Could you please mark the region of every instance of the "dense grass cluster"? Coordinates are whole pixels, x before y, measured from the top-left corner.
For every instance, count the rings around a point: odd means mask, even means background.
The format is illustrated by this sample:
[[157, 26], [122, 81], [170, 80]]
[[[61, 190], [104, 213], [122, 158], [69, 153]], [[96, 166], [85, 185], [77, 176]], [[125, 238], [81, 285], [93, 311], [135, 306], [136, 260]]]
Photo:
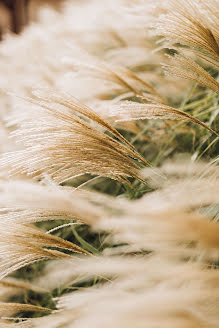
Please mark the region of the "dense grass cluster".
[[0, 46], [0, 92], [1, 96], [0, 131], [2, 142], [0, 146], [0, 327], [63, 328], [127, 328], [131, 327], [194, 328], [217, 328], [219, 320], [218, 309], [219, 281], [218, 277], [219, 233], [219, 172], [218, 168], [219, 98], [218, 65], [219, 61], [219, 27], [218, 18], [219, 4], [217, 0], [177, 0], [135, 1], [67, 0], [58, 11], [49, 6], [40, 8], [38, 22], [27, 27], [20, 36], [6, 35]]

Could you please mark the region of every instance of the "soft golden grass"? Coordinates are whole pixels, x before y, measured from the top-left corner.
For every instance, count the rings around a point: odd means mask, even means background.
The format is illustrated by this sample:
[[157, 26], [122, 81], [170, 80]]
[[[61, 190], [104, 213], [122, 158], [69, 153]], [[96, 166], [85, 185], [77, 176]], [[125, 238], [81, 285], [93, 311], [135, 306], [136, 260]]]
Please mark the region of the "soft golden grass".
[[217, 80], [216, 80], [199, 65], [194, 61], [191, 58], [185, 57], [181, 55], [175, 55], [173, 59], [171, 64], [165, 64], [163, 65], [165, 72], [169, 74], [177, 77], [186, 79], [197, 83], [200, 85], [210, 89], [216, 93], [219, 94], [219, 84]]
[[[206, 62], [218, 69], [219, 51], [219, 36], [218, 32], [219, 26], [217, 17], [218, 9], [218, 5], [214, 0], [207, 2], [202, 0], [177, 1], [167, 0], [164, 5], [166, 12], [156, 19], [157, 21], [154, 25], [155, 33], [163, 37], [164, 42], [161, 48], [164, 47], [170, 48], [184, 52], [189, 49]], [[175, 55], [172, 61], [174, 64], [164, 64], [164, 68], [168, 74], [190, 80], [212, 90], [218, 94], [219, 92], [219, 85], [217, 80], [216, 80], [198, 64], [193, 60], [187, 56], [179, 55]]]
[[31, 305], [27, 304], [11, 303], [0, 303], [0, 316], [3, 317], [12, 316], [10, 315], [15, 314], [22, 311], [41, 312], [47, 313], [51, 313], [51, 310], [49, 309], [38, 306]]
[[172, 43], [179, 43], [190, 46], [198, 55], [200, 53], [214, 58], [218, 60], [219, 58], [219, 41], [218, 28], [219, 26], [217, 16], [218, 8], [218, 4], [213, 1], [205, 2], [207, 1], [190, 0], [186, 2], [182, 0], [175, 2], [177, 1], [168, 0], [165, 4], [168, 12], [159, 18], [157, 24], [155, 24], [156, 30], [159, 34], [163, 36]]
[[[196, 213], [196, 209], [218, 200], [218, 167], [212, 167], [208, 168], [204, 165], [191, 165], [187, 162], [186, 170], [180, 171], [181, 162], [165, 165], [163, 169], [168, 175], [169, 181], [163, 182], [162, 190], [145, 196], [139, 201], [123, 204], [121, 208], [123, 213], [118, 217], [114, 216], [98, 219], [97, 224], [93, 221], [94, 230], [112, 230], [114, 236], [111, 240], [117, 243], [125, 243], [129, 245], [105, 249], [104, 254], [98, 257], [79, 258], [72, 260], [50, 263], [45, 276], [40, 278], [34, 283], [42, 288], [47, 287], [52, 290], [57, 287], [55, 280], [55, 276], [61, 289], [97, 277], [102, 279], [102, 283], [89, 288], [80, 288], [75, 287], [76, 291], [57, 299], [57, 307], [61, 311], [46, 318], [32, 320], [34, 327], [53, 327], [55, 321], [55, 328], [61, 324], [66, 327], [85, 327], [89, 325], [96, 327], [134, 327], [141, 327], [147, 322], [149, 327], [158, 326], [183, 328], [192, 327], [217, 327], [218, 317], [217, 309], [219, 282], [217, 271], [213, 269], [209, 263], [213, 259], [218, 259], [219, 252], [218, 235], [218, 222], [213, 222], [208, 218]], [[150, 250], [151, 254], [138, 256], [137, 251]], [[189, 207], [185, 196], [187, 191], [190, 202]], [[160, 203], [160, 207], [152, 206]]]
[[[0, 275], [3, 277], [14, 271], [28, 264], [41, 260], [56, 258], [65, 258], [70, 256], [60, 251], [67, 250], [71, 252], [81, 252], [87, 254], [87, 252], [78, 246], [61, 238], [54, 236], [36, 228], [30, 224], [37, 222], [60, 220], [72, 220], [73, 223], [77, 220], [86, 222], [95, 221], [103, 214], [100, 208], [93, 205], [85, 195], [80, 197], [81, 192], [75, 193], [71, 190], [59, 187], [48, 187], [22, 181], [12, 182], [1, 182], [0, 190], [1, 196], [0, 204], [1, 208], [0, 216], [2, 227], [0, 234], [0, 254], [1, 260], [0, 267], [1, 271]], [[59, 249], [54, 251], [50, 248]], [[7, 243], [10, 238], [10, 244]]]
[[[26, 232], [24, 225], [19, 228], [15, 226], [12, 233], [9, 228], [7, 233], [1, 233], [0, 254], [1, 262], [0, 266], [1, 272], [1, 278], [2, 278], [16, 270], [29, 264], [34, 263], [38, 261], [50, 259], [61, 258], [66, 258], [71, 256], [56, 250], [45, 249], [42, 247], [49, 247], [65, 249], [75, 252], [81, 252], [88, 253], [81, 248], [75, 245], [60, 238], [52, 236], [49, 236], [44, 233], [26, 227]], [[8, 246], [8, 239], [10, 233], [10, 243]]]
[[[110, 2], [115, 6], [116, 14], [108, 13], [113, 31], [105, 23], [105, 2], [92, 0], [86, 8], [85, 2], [75, 1], [73, 5], [67, 3], [63, 19], [46, 11], [43, 28], [33, 27], [17, 40], [4, 44], [5, 50], [0, 47], [2, 75], [9, 70], [9, 82], [4, 81], [4, 89], [10, 87], [26, 101], [24, 105], [17, 96], [6, 108], [13, 112], [8, 126], [21, 149], [5, 155], [1, 162], [6, 169], [11, 168], [14, 173], [25, 175], [18, 181], [0, 181], [0, 277], [5, 277], [23, 266], [45, 260], [45, 271], [31, 283], [24, 281], [1, 280], [0, 287], [5, 290], [0, 296], [0, 327], [55, 328], [132, 328], [152, 327], [173, 328], [217, 328], [219, 320], [218, 309], [219, 282], [217, 267], [219, 255], [218, 227], [219, 179], [217, 160], [211, 165], [186, 161], [168, 163], [156, 170], [149, 168], [140, 171], [140, 163], [149, 164], [120, 133], [109, 123], [116, 119], [124, 122], [122, 126], [126, 133], [131, 130], [136, 139], [138, 131], [131, 120], [161, 118], [193, 122], [216, 134], [211, 128], [213, 113], [208, 125], [182, 110], [175, 109], [173, 103], [167, 104], [159, 92], [159, 84], [163, 84], [165, 98], [169, 100], [171, 90], [158, 66], [162, 53], [149, 63], [152, 67], [140, 68], [148, 74], [139, 74], [139, 60], [134, 58], [129, 46], [144, 50], [148, 59], [148, 50], [153, 48], [152, 39], [146, 39], [145, 29], [139, 27], [145, 21], [144, 27], [160, 15], [157, 33], [167, 38], [164, 45], [177, 50], [176, 41], [188, 46], [203, 59], [214, 62], [218, 59], [217, 1], [209, 0], [208, 4], [203, 1], [156, 1], [155, 7], [152, 1], [137, 0], [136, 16], [120, 24], [122, 17], [117, 0]], [[114, 197], [93, 191], [92, 184], [82, 184], [79, 188], [56, 186], [86, 173], [110, 178], [124, 182], [130, 177], [146, 182], [155, 190], [147, 193], [139, 200], [129, 201], [124, 196], [135, 191], [138, 197], [143, 186], [139, 181], [132, 181], [136, 190], [127, 187], [125, 195]], [[218, 93], [218, 82], [196, 63], [186, 57], [186, 51], [183, 56], [175, 55], [176, 67], [167, 68], [174, 74], [193, 81]], [[70, 229], [71, 225], [86, 223], [99, 239], [100, 248], [91, 256], [84, 250], [66, 239], [74, 237]], [[59, 89], [68, 90], [71, 95], [78, 81], [67, 83], [64, 77], [71, 68], [78, 71], [78, 75], [92, 80], [90, 85], [78, 86], [80, 96], [93, 110], [65, 92], [55, 91]], [[45, 289], [50, 300], [58, 295], [53, 301], [58, 310], [50, 311], [40, 297], [36, 307], [31, 292], [44, 293]], [[17, 315], [23, 315], [23, 311], [43, 311], [49, 315], [42, 318], [19, 319], [13, 317]], [[95, 79], [106, 86], [103, 103], [90, 91], [96, 88]], [[49, 86], [54, 90], [42, 89], [29, 93], [33, 84]], [[88, 51], [88, 60], [82, 61], [78, 45]], [[28, 46], [39, 61], [35, 66], [31, 56], [27, 54]], [[152, 131], [152, 140], [158, 132], [165, 137], [165, 129], [159, 125], [159, 131]], [[13, 57], [16, 49], [20, 61], [7, 60], [6, 54]], [[64, 44], [73, 40], [76, 45], [72, 52]], [[107, 60], [113, 52], [120, 66]], [[184, 103], [181, 94], [172, 100], [176, 103]], [[138, 29], [129, 24], [132, 20], [139, 23]], [[122, 188], [115, 189], [112, 194], [120, 194]], [[103, 188], [107, 187], [106, 180], [102, 179]], [[125, 65], [131, 55], [131, 65]], [[3, 96], [4, 105], [10, 99]], [[28, 304], [10, 303], [14, 300]], [[174, 82], [178, 91], [182, 86]], [[73, 59], [65, 62], [66, 56]], [[31, 182], [31, 177], [35, 178], [36, 183]], [[41, 229], [33, 225], [38, 222]], [[170, 131], [173, 125], [167, 125]], [[185, 101], [190, 101], [189, 94]], [[28, 60], [29, 65], [23, 65]]]
[[[12, 166], [13, 171], [35, 175], [43, 172], [48, 174], [58, 182], [61, 183], [74, 177], [87, 173], [95, 174], [111, 178], [117, 180], [127, 181], [126, 177], [132, 177], [142, 180], [137, 164], [133, 162], [132, 158], [137, 159], [147, 164], [146, 160], [135, 151], [131, 145], [126, 140], [124, 145], [106, 134], [96, 126], [100, 125], [122, 141], [125, 139], [118, 132], [93, 111], [80, 103], [70, 96], [65, 98], [52, 94], [52, 96], [46, 97], [45, 101], [41, 100], [29, 99], [32, 103], [36, 104], [35, 111], [27, 115], [20, 124], [20, 128], [13, 135], [24, 144], [26, 149], [6, 154], [2, 160], [2, 164]], [[35, 116], [36, 121], [33, 121], [33, 116]]]
[[118, 105], [115, 105], [115, 108], [111, 112], [112, 117], [115, 116], [116, 122], [122, 122], [134, 120], [145, 119], [164, 119], [183, 120], [192, 122], [203, 127], [211, 132], [217, 136], [219, 135], [204, 123], [187, 113], [175, 108], [162, 104], [157, 103], [151, 104], [145, 104], [128, 101], [125, 101]]
[[[49, 267], [47, 275], [43, 277], [44, 283], [52, 281], [56, 271], [58, 279], [66, 285], [80, 280], [74, 280], [80, 274], [81, 279], [89, 278], [95, 275], [104, 279], [106, 283], [86, 290], [80, 289], [58, 299], [58, 307], [61, 312], [45, 318], [34, 320], [36, 327], [43, 325], [40, 327], [52, 326], [52, 322], [56, 322], [58, 328], [61, 321], [65, 327], [84, 327], [88, 324], [97, 327], [112, 325], [116, 327], [130, 327], [135, 326], [140, 327], [147, 322], [150, 327], [161, 324], [165, 327], [193, 327], [196, 321], [198, 327], [216, 327], [218, 315], [216, 308], [211, 306], [217, 301], [218, 279], [217, 272], [199, 264], [189, 263], [181, 264], [177, 262], [154, 256], [150, 257], [109, 257], [105, 257], [99, 259], [91, 258], [86, 261], [55, 263]], [[109, 309], [115, 315], [109, 316]]]
[[[147, 195], [135, 202], [113, 198], [96, 193], [53, 186], [48, 187], [35, 185], [26, 182], [26, 186], [21, 182], [13, 187], [13, 183], [1, 183], [2, 201], [7, 206], [14, 203], [18, 215], [12, 212], [11, 218], [6, 218], [12, 227], [7, 229], [12, 235], [18, 225], [22, 228], [16, 232], [21, 236], [30, 236], [33, 244], [37, 236], [37, 247], [44, 243], [49, 247], [51, 243], [32, 228], [28, 228], [24, 223], [56, 218], [68, 219], [80, 216], [97, 231], [111, 232], [107, 240], [117, 247], [107, 248], [101, 256], [68, 257], [63, 261], [50, 262], [44, 275], [33, 282], [35, 287], [52, 291], [58, 287], [64, 290], [74, 284], [95, 278], [102, 279], [102, 283], [64, 295], [56, 300], [59, 311], [47, 317], [30, 320], [30, 327], [60, 327], [60, 323], [66, 327], [85, 327], [89, 325], [96, 327], [105, 326], [125, 327], [140, 326], [149, 320], [150, 326], [157, 325], [180, 328], [195, 327], [217, 327], [218, 313], [214, 306], [218, 301], [219, 282], [217, 273], [209, 263], [218, 259], [219, 254], [218, 231], [218, 222], [211, 220], [209, 210], [201, 214], [196, 211], [218, 202], [218, 167], [214, 165], [209, 167], [201, 163], [196, 165], [186, 162], [173, 162], [165, 165], [156, 176], [157, 182], [151, 175], [151, 183], [160, 183], [160, 190]], [[22, 252], [21, 245], [17, 245], [16, 240], [11, 239], [11, 244], [17, 248], [20, 257]], [[30, 256], [32, 249], [27, 250], [25, 241], [24, 250], [25, 261]], [[41, 202], [41, 210], [37, 213], [39, 205], [39, 192], [44, 196]], [[91, 207], [91, 213], [85, 211], [86, 201]], [[56, 240], [56, 247], [65, 247]], [[31, 195], [28, 200], [22, 190]], [[168, 179], [161, 178], [165, 172]], [[152, 252], [144, 255], [142, 251]], [[6, 252], [11, 249], [7, 244]], [[109, 311], [115, 315], [109, 316]]]
[[[40, 260], [55, 258], [67, 258], [71, 256], [59, 251], [62, 250], [67, 250], [71, 252], [84, 253], [88, 253], [80, 247], [68, 241], [40, 230], [29, 224], [39, 222], [61, 220], [70, 220], [73, 222], [84, 223], [96, 222], [105, 212], [101, 209], [99, 205], [91, 204], [95, 202], [90, 198], [90, 194], [84, 193], [79, 190], [75, 190], [71, 188], [66, 188], [51, 186], [42, 186], [21, 180], [12, 182], [1, 182], [0, 187], [1, 198], [0, 202], [1, 208], [0, 216], [2, 227], [0, 235], [0, 253], [1, 261], [0, 265], [1, 277], [5, 276], [17, 269]], [[98, 203], [98, 195], [95, 201]], [[10, 244], [8, 244], [8, 238], [10, 238]], [[53, 250], [49, 248], [58, 249], [58, 250]]]
[[[207, 219], [196, 211], [202, 207], [208, 207], [213, 203], [218, 203], [218, 166], [214, 167], [210, 170], [184, 162], [184, 166], [187, 167], [188, 172], [178, 176], [181, 170], [176, 161], [169, 169], [169, 174], [167, 164], [161, 172], [167, 174], [168, 180], [166, 181], [157, 175], [154, 183], [161, 189], [148, 194], [128, 207], [127, 213], [125, 210], [123, 217], [114, 217], [110, 219], [106, 218], [96, 223], [99, 228], [113, 231], [116, 236], [116, 240], [127, 242], [137, 249], [153, 250], [169, 256], [186, 258], [203, 256], [203, 260], [218, 259], [219, 251], [218, 236], [218, 222]], [[151, 175], [151, 182], [153, 186], [153, 178]], [[197, 171], [198, 167], [201, 172]]]
[[6, 280], [1, 280], [0, 283], [1, 287], [10, 288], [26, 289], [30, 289], [38, 291], [40, 291], [40, 289], [36, 287], [35, 287], [29, 283], [24, 283], [24, 282], [13, 279], [4, 279]]
[[114, 65], [110, 63], [102, 62], [90, 58], [91, 63], [75, 62], [70, 58], [70, 68], [74, 70], [78, 70], [81, 76], [85, 75], [87, 77], [101, 79], [104, 83], [107, 81], [120, 86], [123, 90], [123, 92], [132, 92], [133, 95], [142, 95], [147, 92], [155, 97], [158, 101], [166, 101], [158, 93], [152, 85], [145, 81], [132, 71], [129, 69], [122, 66]]
[[[69, 187], [65, 187], [57, 186], [50, 182], [45, 185], [41, 185], [30, 181], [26, 181], [22, 180], [4, 181], [0, 181], [0, 204], [3, 214], [6, 215], [11, 212], [10, 222], [22, 224], [40, 222], [47, 220], [54, 220], [57, 215], [57, 219], [63, 219], [79, 220], [83, 222], [90, 222], [98, 220], [106, 212], [100, 206], [105, 197], [101, 194], [92, 193], [82, 190]], [[98, 207], [94, 205], [98, 203]], [[114, 198], [110, 200], [113, 202]], [[55, 217], [54, 213], [57, 213]], [[9, 217], [7, 219], [9, 222]]]

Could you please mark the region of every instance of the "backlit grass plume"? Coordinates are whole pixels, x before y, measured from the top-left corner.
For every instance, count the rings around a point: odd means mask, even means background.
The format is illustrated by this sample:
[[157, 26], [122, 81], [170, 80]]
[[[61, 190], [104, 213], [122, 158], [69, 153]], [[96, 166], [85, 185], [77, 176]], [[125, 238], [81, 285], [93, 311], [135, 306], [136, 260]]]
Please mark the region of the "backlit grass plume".
[[200, 85], [210, 89], [216, 93], [219, 94], [219, 84], [217, 80], [216, 80], [208, 73], [198, 64], [190, 58], [181, 56], [179, 55], [175, 55], [173, 59], [171, 64], [164, 64], [164, 69], [167, 73], [171, 75], [189, 80], [199, 84]]
[[193, 117], [187, 113], [175, 108], [166, 105], [160, 104], [145, 104], [128, 101], [126, 101], [117, 106], [112, 110], [111, 115], [114, 116], [117, 122], [144, 119], [164, 119], [183, 120], [192, 122], [203, 127], [211, 132], [217, 136], [219, 136], [217, 133], [210, 128], [204, 123]]
[[218, 5], [217, 1], [201, 1], [194, 0], [184, 1], [175, 1], [169, 0], [163, 3], [167, 13], [161, 15], [156, 25], [156, 30], [169, 41], [173, 44], [178, 43], [189, 46], [196, 53], [218, 60], [219, 58], [219, 38], [218, 29], [219, 25], [217, 17], [218, 11]]
[[[161, 46], [177, 51], [192, 51], [198, 57], [205, 61], [204, 62], [218, 70], [219, 50], [219, 36], [218, 32], [219, 26], [217, 17], [218, 9], [218, 5], [216, 1], [212, 0], [208, 4], [204, 1], [198, 1], [194, 0], [185, 2], [186, 1], [166, 1], [164, 5], [166, 12], [160, 15], [153, 27], [155, 30], [155, 34], [158, 34], [163, 37], [163, 45]], [[219, 86], [218, 81], [211, 76], [208, 72], [192, 59], [188, 57], [188, 52], [185, 56], [176, 54], [173, 59], [173, 64], [164, 65], [165, 70], [172, 75], [190, 80], [210, 89], [218, 94]]]
[[[147, 164], [147, 163], [119, 133], [109, 124], [89, 108], [81, 104], [76, 100], [69, 96], [64, 97], [55, 93], [43, 100], [29, 99], [33, 104], [39, 105], [34, 107], [34, 112], [27, 113], [27, 117], [22, 117], [20, 124], [20, 129], [15, 132], [14, 136], [24, 144], [25, 148], [15, 152], [6, 154], [2, 162], [5, 165], [11, 166], [15, 172], [27, 173], [32, 175], [46, 173], [60, 183], [83, 174], [89, 173], [107, 177], [117, 180], [122, 180], [126, 181], [126, 177], [133, 177], [142, 180], [139, 171], [138, 165], [133, 162], [132, 158], [137, 159]], [[116, 140], [104, 133], [97, 125], [101, 126], [115, 137], [121, 140], [125, 145]]]

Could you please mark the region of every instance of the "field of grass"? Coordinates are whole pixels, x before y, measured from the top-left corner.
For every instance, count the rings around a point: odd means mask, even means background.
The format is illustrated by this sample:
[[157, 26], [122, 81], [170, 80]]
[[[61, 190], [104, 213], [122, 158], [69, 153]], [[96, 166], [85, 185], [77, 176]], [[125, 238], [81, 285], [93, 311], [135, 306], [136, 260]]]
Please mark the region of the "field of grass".
[[50, 7], [41, 8], [39, 22], [29, 25], [19, 36], [7, 35], [0, 45], [0, 65], [2, 72], [0, 83], [1, 102], [0, 133], [2, 137], [0, 167], [0, 213], [2, 226], [0, 236], [0, 327], [81, 328], [89, 327], [138, 328], [217, 328], [219, 320], [218, 309], [219, 282], [218, 278], [219, 238], [219, 172], [218, 167], [219, 141], [219, 87], [218, 76], [219, 46], [218, 1], [179, 0], [133, 1], [79, 1], [67, 0], [59, 12]]

